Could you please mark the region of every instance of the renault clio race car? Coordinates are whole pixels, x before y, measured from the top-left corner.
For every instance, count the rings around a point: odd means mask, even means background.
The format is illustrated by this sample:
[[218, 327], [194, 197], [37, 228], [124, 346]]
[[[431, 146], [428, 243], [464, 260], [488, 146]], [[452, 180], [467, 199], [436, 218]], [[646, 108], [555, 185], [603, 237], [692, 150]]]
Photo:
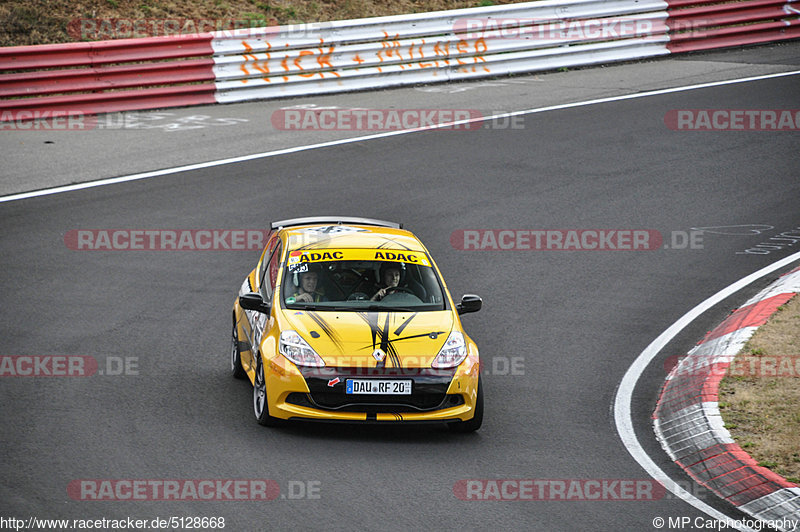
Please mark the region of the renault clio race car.
[[290, 419], [377, 423], [418, 422], [440, 422], [459, 432], [475, 431], [482, 425], [483, 401], [478, 348], [463, 329], [458, 315], [480, 310], [483, 301], [476, 295], [466, 295], [454, 305], [439, 271], [424, 245], [400, 224], [363, 218], [315, 217], [274, 222], [257, 265], [242, 284], [232, 312], [231, 374], [237, 378], [247, 377], [253, 385], [253, 408], [257, 422], [268, 427]]

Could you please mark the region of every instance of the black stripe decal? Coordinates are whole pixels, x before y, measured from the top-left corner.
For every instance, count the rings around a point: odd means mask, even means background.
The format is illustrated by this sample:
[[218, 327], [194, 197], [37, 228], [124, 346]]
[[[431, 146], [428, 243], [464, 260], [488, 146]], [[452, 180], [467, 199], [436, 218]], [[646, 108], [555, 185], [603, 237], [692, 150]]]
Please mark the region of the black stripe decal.
[[387, 241], [383, 243], [378, 246], [379, 249], [387, 249], [383, 246], [385, 246], [390, 243], [394, 244], [408, 251], [411, 251], [412, 249], [397, 241], [388, 237], [383, 236], [384, 240], [386, 240]]
[[394, 335], [399, 336], [406, 327], [418, 314], [419, 313], [415, 312], [406, 320], [394, 331]]
[[[372, 335], [372, 349], [380, 348], [391, 360], [395, 367], [399, 368], [402, 367], [399, 357], [389, 337], [390, 317], [390, 313], [386, 313], [385, 325], [382, 328], [379, 324], [380, 314], [377, 312], [357, 313], [370, 327]], [[386, 357], [377, 363], [376, 368], [386, 368]]]
[[321, 244], [329, 244], [334, 238], [329, 236], [327, 237], [320, 237], [319, 239], [299, 247], [293, 249], [293, 251], [315, 249], [327, 249], [327, 247]]
[[[380, 348], [392, 361], [396, 368], [402, 368], [401, 360], [394, 345], [394, 342], [410, 339], [424, 337], [432, 337], [434, 339], [446, 331], [436, 331], [391, 339], [389, 338], [390, 316], [389, 312], [386, 313], [386, 317], [385, 324], [383, 328], [379, 326], [379, 313], [375, 312], [359, 312], [358, 315], [370, 326], [372, 335], [372, 351], [376, 349], [377, 341], [380, 341]], [[393, 333], [398, 335], [418, 313], [414, 313], [411, 317], [398, 327]], [[376, 368], [385, 368], [385, 363], [386, 359], [377, 362]], [[361, 349], [368, 349], [371, 347], [367, 346]]]
[[[446, 331], [433, 331], [424, 333], [403, 337], [395, 338], [388, 341], [392, 344], [400, 341], [417, 338], [426, 337], [430, 337], [432, 336], [434, 340], [435, 338], [442, 334], [445, 334]], [[365, 346], [359, 350], [370, 349], [370, 346]], [[374, 346], [371, 348], [374, 349]]]
[[389, 339], [390, 313], [386, 312], [385, 326], [381, 332], [382, 337], [381, 348], [391, 359], [395, 367], [399, 368], [402, 367], [400, 361], [398, 354], [394, 346]]
[[[372, 350], [374, 351], [376, 347], [376, 340], [380, 333], [379, 328], [377, 323], [378, 317], [378, 313], [374, 312], [359, 312], [358, 315], [361, 318], [368, 324], [371, 330], [372, 340]], [[376, 368], [385, 368], [385, 359], [381, 361], [377, 361]]]
[[336, 331], [330, 327], [324, 319], [314, 311], [307, 311], [308, 315], [316, 322], [327, 336], [332, 340], [339, 350], [343, 352], [342, 344], [341, 339]]

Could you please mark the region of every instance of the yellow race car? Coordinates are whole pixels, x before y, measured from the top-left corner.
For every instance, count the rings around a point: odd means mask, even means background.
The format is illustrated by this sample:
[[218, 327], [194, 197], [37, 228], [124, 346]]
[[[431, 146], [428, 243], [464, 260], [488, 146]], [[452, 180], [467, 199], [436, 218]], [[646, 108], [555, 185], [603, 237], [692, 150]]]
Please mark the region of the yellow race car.
[[475, 431], [482, 425], [483, 401], [478, 347], [463, 330], [459, 315], [480, 310], [482, 299], [470, 294], [454, 304], [438, 269], [423, 244], [400, 224], [367, 218], [313, 217], [274, 222], [258, 264], [242, 284], [232, 312], [231, 374], [238, 379], [246, 377], [252, 382], [254, 415], [260, 424], [270, 426], [291, 419], [381, 423], [440, 422], [459, 432]]

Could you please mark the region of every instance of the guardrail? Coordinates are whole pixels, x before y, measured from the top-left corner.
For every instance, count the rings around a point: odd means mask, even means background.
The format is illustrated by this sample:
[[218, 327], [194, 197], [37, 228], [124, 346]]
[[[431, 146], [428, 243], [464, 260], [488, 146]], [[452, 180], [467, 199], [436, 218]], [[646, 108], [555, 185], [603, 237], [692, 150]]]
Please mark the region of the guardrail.
[[670, 28], [670, 42], [668, 46], [671, 53], [678, 53], [794, 39], [800, 37], [800, 5], [791, 0], [747, 0], [740, 2], [699, 2], [691, 0], [670, 0], [669, 18], [667, 24]]
[[82, 114], [230, 102], [478, 78], [638, 59], [682, 52], [800, 38], [800, 11], [784, 0], [705, 1], [673, 0], [545, 0], [538, 2], [336, 22], [203, 33], [181, 36], [0, 48], [0, 121], [70, 114]]

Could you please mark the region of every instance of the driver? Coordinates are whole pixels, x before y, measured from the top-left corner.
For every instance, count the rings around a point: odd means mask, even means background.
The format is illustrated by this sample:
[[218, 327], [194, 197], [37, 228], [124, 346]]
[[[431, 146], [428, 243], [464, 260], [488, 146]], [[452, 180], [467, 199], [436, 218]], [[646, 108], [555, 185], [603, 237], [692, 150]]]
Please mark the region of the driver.
[[316, 270], [310, 270], [299, 274], [299, 286], [292, 296], [295, 302], [305, 302], [309, 303], [327, 301], [327, 299], [321, 292], [317, 291], [317, 287], [319, 275]]
[[386, 263], [380, 267], [381, 286], [383, 286], [372, 296], [371, 301], [380, 301], [388, 294], [393, 292], [399, 285], [401, 277], [401, 265], [394, 263]]

